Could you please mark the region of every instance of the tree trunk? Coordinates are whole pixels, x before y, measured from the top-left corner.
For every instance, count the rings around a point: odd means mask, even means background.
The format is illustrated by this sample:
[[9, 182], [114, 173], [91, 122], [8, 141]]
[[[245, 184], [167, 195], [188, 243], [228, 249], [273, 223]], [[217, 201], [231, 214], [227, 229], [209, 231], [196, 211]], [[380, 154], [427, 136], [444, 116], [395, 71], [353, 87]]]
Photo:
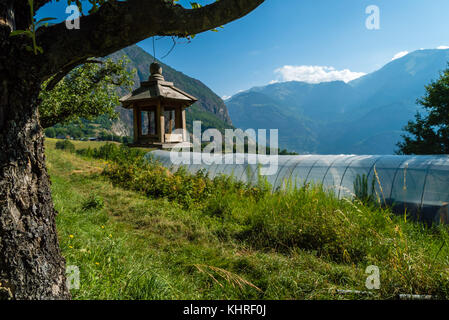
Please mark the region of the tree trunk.
[[44, 151], [44, 140], [38, 117], [38, 97], [41, 80], [36, 76], [38, 67], [33, 60], [32, 54], [19, 45], [17, 40], [10, 41], [9, 32], [4, 26], [0, 26], [0, 200], [0, 299], [65, 299], [71, 297], [65, 282], [65, 263], [59, 248], [55, 223], [55, 210], [52, 202], [49, 177], [46, 170]]
[[[37, 30], [37, 42], [44, 51], [36, 56], [27, 50], [25, 45], [30, 46], [32, 41], [25, 35], [10, 37], [11, 30], [29, 28], [32, 17], [26, 0], [0, 0], [0, 211], [0, 298], [31, 299], [57, 299], [71, 298], [65, 283], [65, 262], [60, 253], [55, 225], [55, 212], [51, 198], [49, 177], [46, 171], [42, 130], [38, 117], [38, 97], [41, 81], [55, 74], [63, 75], [90, 57], [103, 57], [127, 46], [153, 36], [187, 36], [206, 31], [240, 18], [258, 7], [265, 0], [221, 0], [197, 10], [188, 10], [170, 1], [153, 0], [109, 1], [102, 5], [98, 11], [80, 18], [82, 28], [76, 31], [67, 29], [64, 22]], [[34, 0], [36, 11], [51, 0]]]

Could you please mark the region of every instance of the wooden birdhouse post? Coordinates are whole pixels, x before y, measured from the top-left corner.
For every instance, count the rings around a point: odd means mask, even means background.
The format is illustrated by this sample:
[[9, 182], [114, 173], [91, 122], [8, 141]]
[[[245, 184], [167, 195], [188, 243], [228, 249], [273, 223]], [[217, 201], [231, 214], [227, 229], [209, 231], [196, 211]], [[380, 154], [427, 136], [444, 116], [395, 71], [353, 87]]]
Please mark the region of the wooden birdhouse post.
[[196, 98], [175, 87], [173, 83], [165, 81], [162, 72], [161, 66], [157, 63], [152, 63], [150, 67], [150, 76], [148, 81], [142, 82], [140, 87], [129, 94], [119, 99], [125, 109], [133, 109], [134, 129], [134, 146], [151, 147], [156, 147], [162, 149], [169, 149], [180, 143], [188, 144], [186, 130], [186, 118], [185, 109], [197, 101]]

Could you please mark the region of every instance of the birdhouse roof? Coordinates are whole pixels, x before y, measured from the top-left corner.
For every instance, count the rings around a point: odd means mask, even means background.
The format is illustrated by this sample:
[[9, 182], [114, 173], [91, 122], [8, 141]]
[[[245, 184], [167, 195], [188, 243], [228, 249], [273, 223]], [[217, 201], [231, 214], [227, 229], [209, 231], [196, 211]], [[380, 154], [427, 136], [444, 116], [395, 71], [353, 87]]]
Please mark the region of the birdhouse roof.
[[152, 74], [151, 75], [148, 81], [141, 82], [141, 86], [129, 94], [121, 98], [120, 101], [125, 108], [129, 108], [134, 103], [139, 101], [142, 102], [148, 102], [160, 100], [161, 101], [165, 100], [181, 102], [187, 105], [191, 105], [197, 101], [197, 99], [191, 95], [174, 86], [173, 82], [167, 82], [162, 75], [162, 69], [157, 63], [153, 63], [150, 68]]

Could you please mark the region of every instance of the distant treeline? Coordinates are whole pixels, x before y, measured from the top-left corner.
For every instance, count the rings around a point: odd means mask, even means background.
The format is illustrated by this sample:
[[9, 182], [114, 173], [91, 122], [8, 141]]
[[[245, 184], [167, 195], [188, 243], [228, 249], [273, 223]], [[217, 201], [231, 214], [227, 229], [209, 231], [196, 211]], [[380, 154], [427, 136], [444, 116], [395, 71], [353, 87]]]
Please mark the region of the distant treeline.
[[65, 139], [69, 138], [77, 140], [86, 140], [111, 141], [118, 142], [126, 144], [132, 142], [132, 137], [128, 136], [120, 136], [115, 134], [111, 131], [112, 127], [113, 121], [106, 116], [99, 116], [99, 117], [91, 121], [83, 119], [65, 124], [58, 124], [44, 130], [46, 137]]

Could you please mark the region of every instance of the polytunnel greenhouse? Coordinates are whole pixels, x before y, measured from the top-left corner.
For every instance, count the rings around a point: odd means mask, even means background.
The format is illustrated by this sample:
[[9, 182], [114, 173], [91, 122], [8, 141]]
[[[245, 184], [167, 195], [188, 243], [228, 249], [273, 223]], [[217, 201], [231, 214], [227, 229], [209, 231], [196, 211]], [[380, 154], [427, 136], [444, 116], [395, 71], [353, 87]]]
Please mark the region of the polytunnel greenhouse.
[[[285, 187], [288, 182], [299, 187], [309, 183], [322, 184], [325, 189], [332, 190], [338, 198], [351, 198], [360, 193], [360, 182], [363, 181], [370, 193], [381, 203], [392, 207], [395, 212], [403, 214], [407, 212], [411, 217], [431, 223], [448, 222], [449, 186], [449, 156], [350, 155], [310, 155], [280, 156], [266, 156], [272, 165], [276, 164], [272, 174], [264, 176], [272, 186], [273, 191]], [[191, 153], [183, 153], [185, 159], [183, 164], [173, 164], [169, 152], [159, 150], [151, 152], [152, 157], [161, 162], [164, 166], [175, 172], [181, 165], [186, 167], [189, 172], [194, 173], [202, 169], [208, 173], [211, 179], [220, 174], [232, 175], [239, 181], [256, 183], [260, 176], [260, 169], [268, 166], [268, 164], [260, 164], [256, 155], [231, 154], [215, 155], [208, 161], [194, 161], [195, 157], [199, 160], [205, 154]]]

